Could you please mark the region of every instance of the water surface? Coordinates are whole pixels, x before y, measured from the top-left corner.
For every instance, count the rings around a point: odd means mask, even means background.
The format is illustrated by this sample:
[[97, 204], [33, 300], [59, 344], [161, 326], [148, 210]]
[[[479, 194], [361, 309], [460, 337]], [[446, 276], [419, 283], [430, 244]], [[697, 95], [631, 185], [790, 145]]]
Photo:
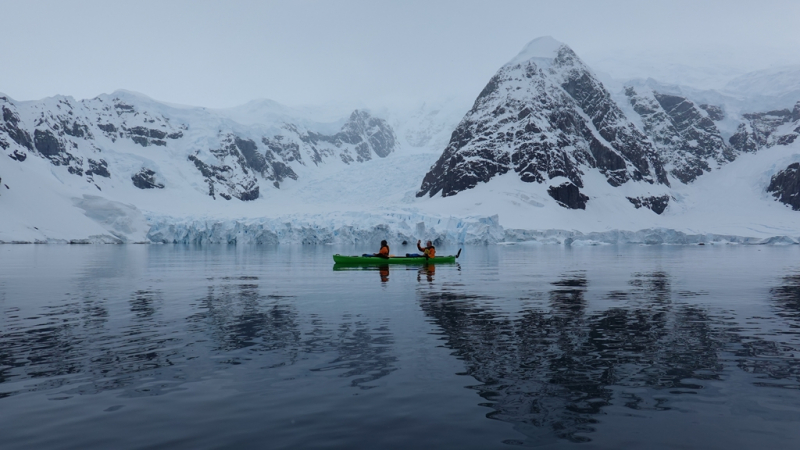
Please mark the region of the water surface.
[[374, 248], [225, 246], [5, 246], [0, 246], [0, 448], [508, 448], [516, 446], [555, 448], [797, 448], [800, 420], [800, 248], [720, 246], [611, 246], [578, 248], [519, 246], [466, 247], [458, 264], [334, 269], [331, 254], [373, 252]]

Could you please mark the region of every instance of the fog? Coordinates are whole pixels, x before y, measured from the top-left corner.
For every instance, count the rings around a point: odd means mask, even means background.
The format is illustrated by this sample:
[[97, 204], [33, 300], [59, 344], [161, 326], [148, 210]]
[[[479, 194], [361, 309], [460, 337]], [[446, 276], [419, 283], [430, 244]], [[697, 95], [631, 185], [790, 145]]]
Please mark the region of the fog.
[[0, 91], [17, 100], [32, 100], [59, 94], [85, 99], [120, 89], [134, 90], [165, 102], [212, 107], [230, 107], [263, 97], [289, 105], [347, 105], [375, 107], [451, 97], [474, 98], [493, 74], [531, 40], [548, 34], [572, 47], [595, 70], [616, 78], [652, 76], [666, 82], [687, 83], [711, 89], [746, 71], [800, 64], [800, 2], [794, 1], [528, 1], [296, 1], [274, 2], [242, 1], [35, 1], [0, 0], [4, 43], [0, 48]]

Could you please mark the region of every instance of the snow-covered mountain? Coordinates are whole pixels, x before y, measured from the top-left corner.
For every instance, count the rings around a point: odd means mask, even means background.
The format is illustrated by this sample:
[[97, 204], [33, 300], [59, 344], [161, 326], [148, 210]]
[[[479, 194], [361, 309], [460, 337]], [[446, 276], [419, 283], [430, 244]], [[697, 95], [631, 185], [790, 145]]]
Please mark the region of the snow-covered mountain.
[[[477, 98], [472, 109], [464, 116], [440, 158], [423, 179], [418, 196], [451, 196], [513, 170], [522, 181], [550, 185], [547, 192], [564, 207], [585, 209], [592, 193], [584, 189], [583, 176], [590, 171], [599, 171], [611, 186], [650, 184], [690, 183], [702, 175], [733, 161], [739, 154], [792, 143], [799, 133], [800, 101], [794, 108], [760, 113], [747, 113], [726, 117], [726, 104], [735, 104], [723, 94], [697, 96], [717, 100], [716, 104], [694, 102], [677, 88], [663, 86], [653, 80], [635, 82], [624, 85], [624, 106], [616, 103], [614, 97], [569, 47], [546, 36], [533, 41], [516, 57], [498, 71]], [[669, 202], [671, 195], [626, 197], [637, 208], [645, 206], [660, 214]], [[738, 123], [736, 131], [726, 139], [718, 126], [729, 129], [731, 118]]]
[[[0, 96], [3, 121], [0, 125], [0, 146], [12, 159], [22, 162], [30, 155], [47, 159], [55, 166], [65, 166], [69, 173], [103, 189], [102, 178], [128, 179], [133, 186], [141, 189], [160, 188], [187, 182], [213, 198], [253, 200], [280, 186], [288, 179], [296, 180], [303, 169], [334, 161], [349, 164], [385, 157], [396, 149], [396, 138], [392, 129], [384, 120], [372, 116], [366, 111], [355, 110], [336, 132], [320, 131], [332, 128], [327, 124], [317, 124], [301, 119], [293, 124], [290, 110], [285, 108], [263, 123], [239, 123], [230, 118], [243, 115], [241, 111], [214, 111], [203, 108], [171, 107], [133, 93], [120, 91], [81, 102], [68, 97], [56, 97], [37, 102], [16, 102], [5, 96]], [[166, 171], [181, 171], [179, 175]]]
[[582, 176], [588, 168], [598, 169], [613, 187], [630, 181], [669, 184], [662, 165], [651, 143], [624, 115], [601, 84], [568, 46], [549, 38], [540, 38], [530, 43], [523, 52], [498, 71], [477, 98], [474, 105], [454, 131], [450, 142], [441, 157], [424, 178], [418, 196], [442, 194], [447, 197], [513, 170], [522, 181], [542, 183], [556, 179], [551, 194], [568, 208], [584, 208], [584, 196], [579, 190], [583, 185]]
[[265, 99], [223, 110], [165, 104], [136, 93], [121, 91], [81, 101], [61, 96], [35, 101], [16, 101], [0, 93], [0, 242], [361, 243], [387, 238], [396, 243], [428, 238], [439, 243], [554, 242], [658, 243], [729, 242], [800, 242], [800, 226], [795, 209], [800, 208], [800, 98], [794, 98], [792, 71], [765, 72], [741, 77], [719, 91], [664, 84], [654, 80], [602, 81], [568, 46], [550, 38], [540, 38], [527, 45], [519, 55], [499, 69], [476, 99], [448, 99], [399, 108], [288, 107]]

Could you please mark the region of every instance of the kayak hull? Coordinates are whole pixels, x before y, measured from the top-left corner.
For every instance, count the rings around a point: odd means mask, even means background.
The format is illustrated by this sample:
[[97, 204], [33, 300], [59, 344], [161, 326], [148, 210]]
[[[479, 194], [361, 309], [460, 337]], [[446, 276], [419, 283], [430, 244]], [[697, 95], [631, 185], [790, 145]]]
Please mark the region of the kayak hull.
[[424, 257], [392, 257], [388, 258], [356, 256], [350, 256], [335, 254], [333, 257], [335, 264], [366, 265], [406, 264], [425, 264], [452, 263], [456, 262], [456, 256], [451, 255], [447, 256], [438, 256], [429, 259]]

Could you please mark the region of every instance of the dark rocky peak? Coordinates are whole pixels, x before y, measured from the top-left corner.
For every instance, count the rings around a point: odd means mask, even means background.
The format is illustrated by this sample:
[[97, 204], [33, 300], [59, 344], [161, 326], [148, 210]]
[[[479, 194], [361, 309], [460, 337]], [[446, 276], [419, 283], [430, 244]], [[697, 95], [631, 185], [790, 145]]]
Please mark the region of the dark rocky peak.
[[[346, 143], [354, 145], [358, 147], [362, 143], [366, 144], [370, 151], [379, 157], [383, 158], [389, 155], [395, 148], [397, 140], [392, 128], [385, 120], [371, 116], [367, 111], [354, 110], [349, 119], [343, 126], [341, 131], [333, 137]], [[365, 161], [371, 159], [371, 155], [363, 155]]]
[[18, 161], [23, 161], [27, 156], [26, 150], [30, 151], [33, 150], [33, 140], [22, 122], [15, 104], [8, 97], [0, 97], [0, 108], [2, 111], [2, 121], [0, 121], [0, 148], [8, 152], [9, 156]]
[[397, 148], [397, 139], [391, 126], [383, 119], [374, 117], [365, 111], [355, 110], [339, 131], [333, 135], [306, 130], [294, 124], [283, 124], [283, 134], [261, 138], [269, 150], [266, 155], [267, 160], [279, 160], [286, 164], [296, 162], [305, 165], [307, 159], [317, 165], [323, 162], [326, 158], [336, 155], [345, 163], [370, 161], [376, 155], [382, 158], [387, 156]]
[[699, 176], [734, 159], [734, 154], [726, 144], [720, 132], [709, 114], [685, 97], [661, 93], [657, 91], [640, 89], [640, 94], [634, 86], [625, 86], [625, 94], [634, 110], [641, 118], [645, 133], [654, 143], [661, 159], [670, 173], [683, 183], [692, 182]]
[[311, 132], [307, 134], [306, 141], [313, 145], [325, 142], [332, 144], [336, 147], [341, 149], [340, 156], [344, 162], [349, 163], [353, 161], [362, 162], [371, 160], [373, 153], [382, 158], [387, 156], [396, 149], [397, 139], [392, 128], [385, 120], [374, 117], [365, 111], [355, 110], [350, 116], [339, 132], [333, 135], [327, 135]]
[[625, 116], [602, 85], [569, 47], [550, 38], [541, 38], [532, 42], [515, 58], [499, 70], [490, 80], [453, 133], [442, 155], [426, 175], [416, 196], [443, 194], [450, 196], [513, 170], [523, 181], [541, 183], [559, 176], [566, 177], [577, 189], [583, 186], [582, 176], [587, 168], [597, 168], [614, 187], [632, 180], [668, 184], [666, 174], [651, 143]]
[[728, 140], [731, 146], [741, 152], [753, 152], [776, 145], [788, 145], [795, 141], [800, 134], [800, 102], [797, 102], [792, 110], [784, 109], [765, 112], [745, 114], [742, 116], [743, 120], [739, 125], [734, 135]]
[[769, 186], [766, 191], [772, 193], [776, 200], [789, 206], [796, 211], [800, 211], [800, 163], [792, 163], [784, 169], [775, 174], [771, 179]]

